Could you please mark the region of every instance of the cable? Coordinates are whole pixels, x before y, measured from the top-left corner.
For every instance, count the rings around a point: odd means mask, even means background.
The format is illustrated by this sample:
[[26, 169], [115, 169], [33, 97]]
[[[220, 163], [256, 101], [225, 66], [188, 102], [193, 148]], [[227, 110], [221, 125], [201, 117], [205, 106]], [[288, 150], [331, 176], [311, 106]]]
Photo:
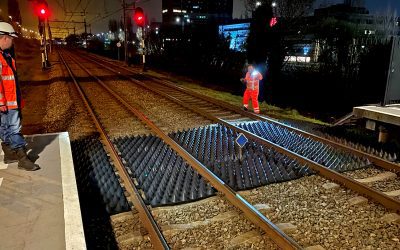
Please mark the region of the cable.
[[[123, 9], [124, 8], [120, 8], [106, 15], [101, 17], [97, 20], [95, 20], [99, 17], [96, 17], [93, 19], [87, 22], [87, 25], [91, 25], [96, 22], [103, 20], [108, 17], [117, 13]], [[81, 31], [83, 29], [81, 28], [79, 29], [75, 30], [77, 31]]]
[[[57, 5], [60, 7], [61, 7], [61, 8], [64, 12], [65, 13], [66, 12], [65, 5], [63, 6], [60, 2], [59, 0], [56, 0]], [[64, 3], [64, 0], [63, 1]]]
[[86, 12], [86, 10], [91, 2], [92, 2], [92, 0], [88, 0], [87, 4], [86, 5], [84, 9], [83, 7], [83, 11]]

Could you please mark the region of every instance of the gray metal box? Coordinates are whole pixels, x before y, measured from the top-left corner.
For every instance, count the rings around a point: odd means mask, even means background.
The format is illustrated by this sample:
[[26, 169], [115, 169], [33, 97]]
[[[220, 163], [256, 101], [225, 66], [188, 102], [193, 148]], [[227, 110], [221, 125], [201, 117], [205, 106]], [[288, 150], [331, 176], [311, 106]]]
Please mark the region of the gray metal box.
[[384, 100], [384, 105], [395, 103], [400, 103], [400, 37], [397, 36], [392, 38], [392, 48], [389, 67], [388, 74], [387, 82]]

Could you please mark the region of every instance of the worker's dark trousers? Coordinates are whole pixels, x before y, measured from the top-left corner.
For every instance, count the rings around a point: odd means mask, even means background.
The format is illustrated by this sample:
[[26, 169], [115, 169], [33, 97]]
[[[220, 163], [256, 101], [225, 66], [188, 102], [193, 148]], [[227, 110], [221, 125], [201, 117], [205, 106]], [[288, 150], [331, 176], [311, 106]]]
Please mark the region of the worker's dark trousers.
[[2, 141], [3, 142], [8, 145], [13, 149], [14, 149], [26, 146], [26, 142], [24, 138], [21, 133], [21, 127], [20, 110], [18, 109], [12, 109], [5, 112], [1, 112], [0, 115], [1, 119], [0, 130], [0, 137]]

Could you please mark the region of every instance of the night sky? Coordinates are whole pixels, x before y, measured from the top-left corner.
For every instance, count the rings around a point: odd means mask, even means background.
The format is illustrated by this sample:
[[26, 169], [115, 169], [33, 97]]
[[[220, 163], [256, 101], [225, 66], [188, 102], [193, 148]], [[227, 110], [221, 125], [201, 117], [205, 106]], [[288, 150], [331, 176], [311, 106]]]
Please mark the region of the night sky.
[[[65, 20], [65, 17], [62, 6], [64, 1], [68, 11], [72, 11], [75, 10], [81, 12], [85, 8], [88, 13], [87, 18], [88, 23], [92, 24], [92, 33], [105, 32], [108, 30], [108, 20], [112, 18], [120, 20], [122, 15], [121, 6], [122, 0], [47, 0], [51, 11], [51, 19]], [[366, 6], [370, 11], [372, 13], [385, 13], [389, 7], [396, 10], [398, 15], [400, 15], [400, 0], [365, 0]], [[161, 21], [161, 0], [137, 0], [137, 6], [143, 7], [144, 11], [148, 14], [149, 21]], [[19, 0], [23, 26], [29, 29], [37, 30], [37, 19], [34, 15], [31, 4], [25, 0]], [[234, 0], [233, 18], [245, 17], [244, 2], [246, 0]], [[320, 6], [320, 4], [329, 4], [343, 2], [339, 0], [317, 0], [316, 7]], [[6, 10], [5, 5], [6, 0], [1, 0], [0, 8], [4, 14]], [[83, 21], [82, 17], [75, 16], [66, 20]], [[83, 30], [83, 25], [76, 25], [77, 31], [80, 34]], [[129, 4], [133, 0], [126, 0]]]

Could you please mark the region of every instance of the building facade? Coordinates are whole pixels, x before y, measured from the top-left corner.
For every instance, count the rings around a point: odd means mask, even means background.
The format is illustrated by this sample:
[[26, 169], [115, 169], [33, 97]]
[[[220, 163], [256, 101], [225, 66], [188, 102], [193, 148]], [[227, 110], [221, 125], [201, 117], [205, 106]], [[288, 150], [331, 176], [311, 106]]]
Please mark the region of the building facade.
[[197, 24], [206, 24], [210, 22], [215, 22], [221, 24], [227, 23], [232, 20], [233, 4], [233, 0], [214, 0], [210, 1], [204, 0], [162, 0], [162, 19], [163, 25], [176, 25], [174, 26]]
[[237, 51], [245, 51], [245, 46], [250, 30], [250, 21], [252, 20], [241, 20], [241, 22], [222, 25], [219, 25], [219, 34], [224, 36], [224, 38], [229, 39], [230, 49]]
[[372, 35], [378, 38], [382, 39], [386, 39], [396, 35], [400, 35], [400, 29], [398, 19], [398, 17], [393, 13], [388, 12], [386, 15], [375, 15], [371, 14], [364, 6], [363, 1], [355, 1], [345, 0], [343, 4], [338, 4], [334, 5], [324, 8], [316, 9], [314, 13], [315, 19], [332, 18], [338, 20], [345, 21], [354, 24], [361, 33], [365, 35]]

